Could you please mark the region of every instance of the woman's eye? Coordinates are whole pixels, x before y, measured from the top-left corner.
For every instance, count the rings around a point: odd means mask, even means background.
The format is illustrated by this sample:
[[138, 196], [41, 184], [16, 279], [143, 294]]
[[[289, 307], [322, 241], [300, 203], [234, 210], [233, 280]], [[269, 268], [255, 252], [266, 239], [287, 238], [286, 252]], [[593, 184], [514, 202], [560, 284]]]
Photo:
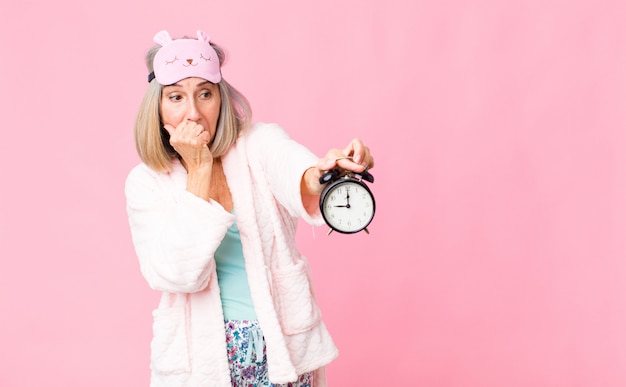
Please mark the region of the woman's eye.
[[200, 94], [201, 98], [210, 98], [212, 94], [211, 93], [210, 91], [205, 91], [207, 92], [203, 92]]
[[170, 95], [169, 98], [171, 101], [178, 101], [182, 99], [183, 98], [179, 95]]

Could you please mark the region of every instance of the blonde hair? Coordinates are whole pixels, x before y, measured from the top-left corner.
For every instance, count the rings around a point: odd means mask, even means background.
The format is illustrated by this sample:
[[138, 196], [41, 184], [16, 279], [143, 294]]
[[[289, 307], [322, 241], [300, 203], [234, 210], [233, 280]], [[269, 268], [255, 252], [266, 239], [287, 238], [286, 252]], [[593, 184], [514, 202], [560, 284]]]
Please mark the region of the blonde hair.
[[[152, 169], [161, 172], [166, 172], [170, 170], [172, 158], [179, 156], [169, 143], [169, 135], [162, 125], [160, 113], [160, 104], [163, 86], [153, 79], [150, 83], [141, 103], [135, 122], [134, 131], [136, 149], [141, 160]], [[214, 157], [222, 157], [235, 143], [240, 133], [250, 124], [252, 113], [249, 103], [245, 96], [232, 86], [222, 77], [221, 81], [217, 84], [220, 90], [221, 102], [220, 111], [215, 136], [211, 145], [210, 149]], [[156, 52], [162, 47], [158, 45], [151, 48], [146, 55], [146, 64], [149, 72], [153, 72], [153, 60]], [[216, 44], [211, 43], [218, 55], [220, 67], [225, 63], [226, 55], [223, 49]]]

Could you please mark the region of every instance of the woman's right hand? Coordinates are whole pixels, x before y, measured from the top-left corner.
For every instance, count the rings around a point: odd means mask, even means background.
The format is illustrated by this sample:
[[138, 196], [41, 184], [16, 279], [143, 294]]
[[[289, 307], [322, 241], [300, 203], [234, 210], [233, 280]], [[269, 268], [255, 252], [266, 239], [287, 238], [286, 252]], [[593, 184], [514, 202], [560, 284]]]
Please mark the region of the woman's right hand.
[[193, 171], [206, 168], [211, 169], [213, 162], [213, 157], [208, 145], [210, 138], [210, 134], [202, 125], [190, 120], [184, 120], [175, 128], [168, 124], [164, 125], [165, 130], [170, 134], [170, 143], [177, 153], [181, 156], [183, 164], [189, 173]]
[[183, 165], [187, 171], [188, 174], [186, 190], [207, 201], [210, 199], [210, 191], [211, 177], [213, 169], [213, 157], [208, 145], [210, 138], [210, 134], [202, 125], [190, 120], [185, 120], [179, 124], [176, 128], [168, 124], [163, 125], [170, 135], [170, 143], [172, 146], [181, 157]]

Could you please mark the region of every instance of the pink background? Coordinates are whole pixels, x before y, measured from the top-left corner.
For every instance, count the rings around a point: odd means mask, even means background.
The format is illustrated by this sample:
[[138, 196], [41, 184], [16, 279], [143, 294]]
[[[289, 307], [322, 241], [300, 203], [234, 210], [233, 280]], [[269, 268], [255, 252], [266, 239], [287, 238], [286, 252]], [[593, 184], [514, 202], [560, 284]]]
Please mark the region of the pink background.
[[2, 131], [0, 148], [0, 386], [147, 386], [152, 314], [159, 296], [142, 279], [130, 240], [122, 188], [127, 172], [138, 162], [132, 138], [133, 119], [147, 83], [143, 57], [155, 32], [164, 28], [177, 36], [203, 29], [232, 53], [223, 75], [250, 98], [257, 121], [277, 122], [319, 155], [358, 136], [371, 146], [376, 158], [374, 193], [379, 207], [369, 235], [325, 235], [326, 228], [301, 227], [298, 239], [311, 261], [325, 319], [342, 353], [328, 371], [332, 386], [625, 386], [626, 382], [626, 36], [624, 1], [502, 0], [278, 1], [22, 1], [2, 1], [0, 30], [2, 89], [0, 100]]

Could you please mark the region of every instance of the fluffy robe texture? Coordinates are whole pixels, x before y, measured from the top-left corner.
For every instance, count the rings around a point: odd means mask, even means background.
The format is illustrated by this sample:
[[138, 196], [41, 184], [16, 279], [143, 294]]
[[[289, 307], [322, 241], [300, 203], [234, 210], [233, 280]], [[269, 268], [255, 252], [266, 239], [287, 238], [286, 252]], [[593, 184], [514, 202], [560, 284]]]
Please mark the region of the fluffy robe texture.
[[284, 383], [296, 380], [298, 374], [315, 371], [315, 386], [326, 386], [324, 367], [338, 356], [337, 350], [323, 322], [315, 299], [308, 262], [295, 247], [296, 220], [300, 216], [312, 225], [321, 225], [323, 221], [319, 212], [310, 216], [303, 207], [300, 192], [301, 178], [306, 169], [316, 164], [318, 158], [304, 147], [289, 138], [279, 126], [271, 124], [256, 124], [242, 134], [235, 146], [223, 158], [223, 167], [232, 194], [235, 216], [226, 211], [215, 201], [205, 201], [186, 191], [187, 174], [180, 162], [174, 161], [171, 173], [157, 173], [141, 163], [130, 172], [126, 182], [127, 209], [133, 241], [143, 275], [152, 288], [163, 292], [160, 304], [154, 312], [153, 339], [151, 346], [151, 386], [186, 386], [229, 387], [230, 381], [224, 330], [224, 323], [213, 255], [235, 217], [240, 231], [251, 294], [261, 328], [266, 339], [269, 376], [272, 383]]

